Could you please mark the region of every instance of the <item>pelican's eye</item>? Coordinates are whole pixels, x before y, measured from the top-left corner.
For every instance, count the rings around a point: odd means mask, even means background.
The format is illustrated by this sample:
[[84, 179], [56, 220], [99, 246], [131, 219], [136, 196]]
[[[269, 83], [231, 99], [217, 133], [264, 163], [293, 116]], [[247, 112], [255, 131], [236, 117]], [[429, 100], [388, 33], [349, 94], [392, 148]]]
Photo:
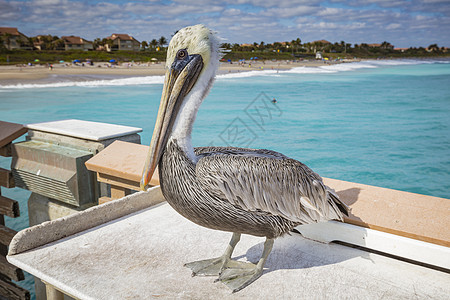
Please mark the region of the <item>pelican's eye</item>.
[[177, 59], [181, 60], [185, 59], [188, 55], [188, 53], [186, 49], [180, 49], [177, 53], [176, 58], [177, 56]]

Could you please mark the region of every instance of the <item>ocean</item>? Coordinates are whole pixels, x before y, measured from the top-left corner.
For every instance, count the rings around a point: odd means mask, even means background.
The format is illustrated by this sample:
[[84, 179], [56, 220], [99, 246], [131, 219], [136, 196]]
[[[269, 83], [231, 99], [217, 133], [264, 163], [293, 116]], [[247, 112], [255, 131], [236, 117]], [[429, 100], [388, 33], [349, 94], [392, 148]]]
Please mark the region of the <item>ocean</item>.
[[[209, 95], [202, 105], [194, 127], [193, 146], [215, 145], [273, 149], [304, 163], [322, 176], [450, 199], [450, 60], [412, 60], [378, 60], [299, 68], [283, 71], [270, 70], [245, 72], [219, 75]], [[143, 144], [149, 144], [159, 104], [163, 80], [163, 76], [126, 78], [106, 78], [90, 77], [88, 81], [82, 81], [67, 76], [51, 78], [39, 84], [0, 86], [0, 120], [24, 124], [65, 119], [77, 119], [118, 124], [143, 128], [141, 136]], [[29, 192], [18, 189], [2, 189], [2, 195], [19, 200], [22, 216], [16, 219], [6, 218], [6, 225], [17, 230], [27, 227], [27, 200]], [[11, 160], [0, 157], [0, 167], [9, 168]], [[25, 287], [30, 288], [31, 281], [27, 280]]]

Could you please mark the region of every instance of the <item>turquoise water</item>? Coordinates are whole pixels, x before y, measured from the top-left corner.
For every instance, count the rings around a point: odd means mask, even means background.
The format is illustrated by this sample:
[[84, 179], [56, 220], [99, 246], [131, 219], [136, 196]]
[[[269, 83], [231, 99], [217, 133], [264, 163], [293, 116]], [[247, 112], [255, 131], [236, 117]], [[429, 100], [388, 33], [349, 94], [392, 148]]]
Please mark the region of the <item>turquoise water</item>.
[[[196, 120], [193, 136], [194, 146], [217, 145], [229, 145], [272, 149], [304, 162], [322, 176], [440, 197], [449, 198], [450, 180], [450, 61], [401, 60], [397, 61], [373, 61], [312, 68], [299, 68], [285, 72], [267, 71], [220, 75], [203, 105]], [[70, 118], [134, 126], [143, 128], [142, 143], [149, 144], [162, 90], [162, 77], [146, 77], [84, 82], [74, 82], [65, 76], [64, 81], [54, 77], [55, 82], [17, 86], [0, 86], [0, 120], [26, 124]], [[27, 225], [26, 207], [27, 191], [2, 189], [3, 195], [19, 200], [23, 214], [19, 219], [7, 219], [7, 225], [19, 230]], [[9, 168], [9, 159], [1, 159], [0, 166]], [[273, 98], [278, 99], [276, 104], [270, 103]]]

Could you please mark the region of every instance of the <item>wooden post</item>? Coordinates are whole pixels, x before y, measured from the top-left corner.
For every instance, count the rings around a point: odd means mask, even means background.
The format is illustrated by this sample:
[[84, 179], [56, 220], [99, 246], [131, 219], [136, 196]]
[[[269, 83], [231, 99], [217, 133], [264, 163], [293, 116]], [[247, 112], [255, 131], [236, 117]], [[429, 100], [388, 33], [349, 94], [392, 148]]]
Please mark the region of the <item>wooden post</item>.
[[[85, 163], [88, 170], [93, 171], [97, 173], [97, 181], [111, 185], [111, 197], [103, 197], [99, 198], [99, 205], [115, 199], [118, 199], [131, 194], [131, 192], [140, 190], [140, 181], [144, 164], [149, 147], [144, 145], [129, 143], [121, 141], [115, 141], [101, 152], [96, 155]], [[150, 183], [151, 186], [159, 185], [159, 177], [157, 169]]]
[[[14, 218], [20, 216], [19, 206], [17, 201], [1, 196], [1, 188], [0, 189], [0, 299], [30, 299], [30, 292], [16, 285], [12, 280], [16, 281], [20, 281], [24, 279], [24, 274], [21, 269], [9, 263], [6, 258], [8, 246], [13, 237], [17, 232], [5, 226], [4, 215]], [[0, 121], [0, 156], [10, 157], [12, 153], [11, 149], [12, 141], [24, 134], [27, 130], [23, 125], [19, 124], [4, 122]], [[11, 171], [6, 169], [0, 168], [0, 187], [12, 188], [15, 186]]]
[[51, 285], [47, 283], [45, 283], [46, 287], [46, 292], [47, 300], [64, 300], [64, 294], [58, 290], [56, 289]]
[[[3, 244], [0, 243], [0, 256], [6, 256], [7, 254], [7, 246]], [[4, 218], [4, 217], [1, 213], [0, 215], [0, 227], [5, 225]], [[0, 191], [0, 196], [1, 194], [1, 189]]]
[[131, 192], [131, 190], [127, 188], [122, 187], [114, 185], [111, 185], [111, 200], [116, 199], [118, 199], [130, 194]]

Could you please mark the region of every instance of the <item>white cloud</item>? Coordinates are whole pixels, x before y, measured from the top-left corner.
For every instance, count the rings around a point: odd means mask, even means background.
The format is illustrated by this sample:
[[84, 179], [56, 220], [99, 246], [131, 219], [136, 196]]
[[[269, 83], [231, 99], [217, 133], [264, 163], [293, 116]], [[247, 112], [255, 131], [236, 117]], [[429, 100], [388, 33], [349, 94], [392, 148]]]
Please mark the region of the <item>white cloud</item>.
[[[168, 3], [161, 1], [138, 1], [140, 0], [106, 2], [78, 0], [40, 0], [16, 1], [0, 0], [0, 26], [18, 27], [21, 32], [31, 36], [48, 33], [59, 36], [74, 34], [90, 39], [107, 36], [114, 32], [130, 33], [140, 40], [149, 40], [163, 35], [169, 38], [174, 31], [184, 26], [196, 23], [204, 23], [218, 31], [230, 42], [267, 42], [291, 40], [299, 37], [304, 41], [326, 39], [331, 41], [366, 42], [377, 42], [386, 40], [398, 46], [427, 46], [432, 43], [437, 43], [441, 46], [450, 46], [450, 32], [445, 29], [450, 28], [450, 7], [447, 0], [352, 0], [348, 1], [338, 0], [323, 1], [319, 0], [281, 0], [277, 1], [257, 0], [192, 0], [188, 2], [177, 0]], [[397, 40], [403, 44], [397, 45]]]

